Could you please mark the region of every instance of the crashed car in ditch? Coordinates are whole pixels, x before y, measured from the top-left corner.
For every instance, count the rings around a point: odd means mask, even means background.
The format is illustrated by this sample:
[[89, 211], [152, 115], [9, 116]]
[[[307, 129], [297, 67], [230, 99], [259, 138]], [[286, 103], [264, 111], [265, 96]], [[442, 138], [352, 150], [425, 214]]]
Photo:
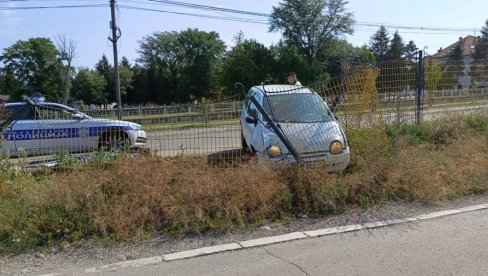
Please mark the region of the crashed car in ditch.
[[77, 153], [89, 152], [104, 149], [119, 149], [142, 148], [146, 145], [146, 134], [141, 125], [125, 121], [93, 118], [75, 109], [58, 103], [46, 102], [44, 97], [38, 94], [27, 98], [24, 102], [6, 103], [2, 105], [0, 112], [2, 116], [0, 123], [3, 131], [2, 152], [8, 152], [11, 156], [28, 155], [26, 156], [52, 154], [62, 151]]
[[304, 163], [315, 162], [323, 162], [325, 170], [330, 172], [344, 170], [350, 163], [350, 151], [348, 142], [345, 134], [324, 100], [315, 92], [309, 88], [290, 85], [263, 85], [252, 87], [249, 91], [244, 102], [240, 119], [242, 134], [242, 146], [248, 149], [257, 155], [259, 159], [274, 163], [279, 162], [289, 162], [293, 163], [299, 161]]

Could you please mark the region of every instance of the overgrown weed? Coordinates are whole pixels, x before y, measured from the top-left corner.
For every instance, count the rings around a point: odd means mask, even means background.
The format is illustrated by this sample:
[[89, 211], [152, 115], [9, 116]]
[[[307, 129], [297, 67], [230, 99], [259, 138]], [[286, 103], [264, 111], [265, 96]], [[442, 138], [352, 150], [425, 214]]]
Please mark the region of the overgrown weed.
[[109, 153], [101, 153], [90, 166], [72, 166], [67, 156], [67, 169], [43, 172], [40, 177], [29, 173], [19, 173], [0, 162], [0, 253], [17, 252], [38, 246], [47, 246], [62, 242], [81, 242], [90, 238], [105, 241], [133, 239], [146, 239], [154, 235], [193, 232], [199, 233], [210, 230], [223, 231], [237, 227], [258, 226], [270, 220], [285, 221], [300, 215], [319, 216], [338, 214], [349, 208], [369, 206], [395, 200], [403, 200], [434, 204], [460, 196], [488, 192], [488, 118], [467, 116], [427, 122], [420, 125], [395, 125], [388, 129], [376, 128], [355, 130], [348, 133], [352, 155], [351, 165], [346, 172], [334, 174], [326, 173], [319, 163], [300, 167], [291, 165], [265, 165], [254, 158], [245, 157], [246, 161], [238, 163], [215, 162], [204, 157], [180, 156], [176, 158], [164, 158], [153, 156], [129, 158], [115, 158]]

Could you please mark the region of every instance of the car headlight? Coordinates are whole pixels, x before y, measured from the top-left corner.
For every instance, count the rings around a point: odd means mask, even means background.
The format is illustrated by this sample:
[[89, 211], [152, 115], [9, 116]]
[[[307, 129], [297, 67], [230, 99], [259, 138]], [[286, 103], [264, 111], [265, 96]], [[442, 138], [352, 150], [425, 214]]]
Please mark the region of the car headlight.
[[280, 147], [275, 145], [271, 145], [273, 146], [268, 147], [266, 151], [266, 153], [269, 157], [273, 158], [280, 157], [278, 156], [282, 155], [282, 151]]
[[338, 141], [335, 141], [331, 143], [330, 148], [331, 153], [335, 154], [339, 154], [343, 152], [343, 146], [342, 142]]

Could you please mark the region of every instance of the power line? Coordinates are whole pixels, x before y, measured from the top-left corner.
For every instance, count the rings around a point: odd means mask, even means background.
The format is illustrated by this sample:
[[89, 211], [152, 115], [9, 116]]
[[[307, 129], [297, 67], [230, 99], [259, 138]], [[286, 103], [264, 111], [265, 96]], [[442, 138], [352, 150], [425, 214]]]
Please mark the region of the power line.
[[0, 7], [0, 10], [26, 10], [45, 9], [54, 9], [73, 8], [84, 8], [103, 7], [109, 7], [109, 5], [107, 4], [89, 4], [85, 5], [67, 5], [47, 6], [36, 6], [16, 7]]
[[[181, 12], [165, 10], [128, 5], [117, 5], [121, 8], [144, 11], [164, 13], [191, 16], [205, 18], [240, 22], [258, 24], [269, 24], [269, 19], [271, 18], [271, 14], [218, 7], [170, 0], [147, 0], [143, 1], [129, 0], [125, 0], [128, 2], [143, 4], [165, 5], [176, 6], [197, 10], [218, 12], [228, 14], [233, 14], [251, 16], [259, 18], [246, 18], [231, 16], [223, 16], [199, 14], [186, 12]], [[429, 32], [429, 34], [468, 32], [473, 32], [472, 28], [435, 27], [411, 26], [372, 22], [356, 22], [355, 26], [371, 27], [378, 28], [382, 26], [392, 29], [418, 31], [419, 34]], [[21, 7], [0, 7], [0, 10], [22, 10], [43, 9], [76, 8], [103, 7], [108, 7], [108, 4], [92, 4], [80, 5], [37, 6]], [[48, 0], [0, 0], [0, 2], [21, 2], [46, 1]], [[302, 20], [308, 20], [308, 18], [302, 18]], [[329, 20], [325, 18], [323, 20]]]
[[[228, 13], [233, 13], [243, 15], [250, 15], [254, 16], [263, 17], [270, 19], [272, 14], [246, 11], [233, 9], [221, 8], [213, 6], [189, 3], [176, 1], [166, 0], [145, 0], [148, 2], [177, 6], [195, 9], [199, 10], [212, 11], [218, 11]], [[471, 32], [474, 30], [471, 28], [464, 28], [442, 27], [433, 27], [411, 26], [389, 24], [385, 23], [367, 22], [356, 22], [356, 25], [360, 26], [371, 27], [378, 27], [384, 26], [388, 28], [408, 30], [432, 31], [447, 32]], [[302, 18], [303, 20], [307, 20], [307, 18]], [[249, 23], [255, 23], [254, 21]]]
[[225, 20], [230, 21], [243, 22], [248, 23], [263, 24], [267, 25], [268, 23], [265, 21], [259, 21], [250, 19], [234, 17], [216, 16], [200, 14], [188, 13], [172, 11], [169, 11], [156, 9], [137, 7], [125, 5], [117, 5], [121, 8], [135, 10], [147, 11], [163, 13], [192, 16], [197, 17], [213, 19]]

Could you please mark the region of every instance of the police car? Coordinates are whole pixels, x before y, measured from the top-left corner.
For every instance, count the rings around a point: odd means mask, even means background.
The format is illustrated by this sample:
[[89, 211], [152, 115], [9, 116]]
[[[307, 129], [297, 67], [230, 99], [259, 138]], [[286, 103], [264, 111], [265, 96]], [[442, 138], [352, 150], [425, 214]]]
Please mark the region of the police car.
[[46, 102], [44, 97], [38, 94], [27, 98], [25, 102], [7, 103], [0, 108], [0, 126], [3, 132], [2, 151], [7, 152], [12, 156], [27, 155], [27, 156], [53, 154], [60, 151], [66, 151], [74, 153], [90, 152], [102, 149], [118, 149], [143, 148], [146, 144], [146, 134], [141, 125], [125, 121], [93, 118], [75, 109], [58, 103]]

